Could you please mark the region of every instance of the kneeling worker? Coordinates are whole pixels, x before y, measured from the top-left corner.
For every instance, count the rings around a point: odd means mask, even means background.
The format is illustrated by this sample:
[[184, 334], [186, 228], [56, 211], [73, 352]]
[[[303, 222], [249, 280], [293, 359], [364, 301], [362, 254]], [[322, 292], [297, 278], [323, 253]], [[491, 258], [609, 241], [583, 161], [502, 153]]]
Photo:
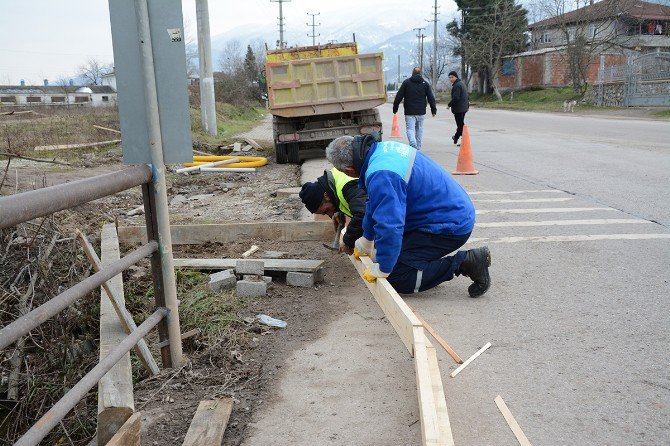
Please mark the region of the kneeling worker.
[[347, 216], [351, 218], [343, 237], [343, 243], [340, 247], [340, 251], [352, 255], [356, 240], [363, 235], [362, 225], [367, 197], [366, 193], [358, 187], [358, 180], [334, 168], [329, 171], [324, 171], [324, 175], [318, 178], [316, 182], [308, 182], [303, 185], [299, 195], [309, 212], [313, 214], [326, 215], [333, 219], [334, 227], [343, 226]]
[[448, 173], [424, 153], [400, 142], [379, 142], [377, 135], [342, 136], [334, 140], [326, 149], [326, 157], [338, 169], [352, 176], [359, 176], [359, 188], [364, 189], [368, 196], [363, 224], [363, 236], [355, 242], [354, 256], [368, 255], [375, 263], [365, 270], [364, 278], [371, 282], [384, 277], [401, 294], [428, 290], [459, 275], [468, 276], [473, 282], [468, 289], [470, 297], [482, 296], [490, 287], [489, 267], [491, 262], [490, 250], [486, 247], [456, 252], [452, 257], [447, 255], [463, 246], [469, 238], [475, 223], [475, 209], [467, 193]]

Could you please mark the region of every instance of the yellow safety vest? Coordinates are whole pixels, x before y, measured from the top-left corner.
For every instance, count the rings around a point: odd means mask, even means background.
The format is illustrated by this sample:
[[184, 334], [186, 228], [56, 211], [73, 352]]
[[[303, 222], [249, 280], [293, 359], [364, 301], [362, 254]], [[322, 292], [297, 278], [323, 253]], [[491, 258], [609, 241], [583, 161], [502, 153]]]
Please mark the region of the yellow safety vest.
[[352, 217], [349, 207], [348, 203], [345, 199], [343, 193], [343, 187], [352, 180], [356, 180], [357, 178], [351, 177], [333, 167], [330, 172], [332, 176], [336, 193], [339, 200], [339, 209], [348, 216]]

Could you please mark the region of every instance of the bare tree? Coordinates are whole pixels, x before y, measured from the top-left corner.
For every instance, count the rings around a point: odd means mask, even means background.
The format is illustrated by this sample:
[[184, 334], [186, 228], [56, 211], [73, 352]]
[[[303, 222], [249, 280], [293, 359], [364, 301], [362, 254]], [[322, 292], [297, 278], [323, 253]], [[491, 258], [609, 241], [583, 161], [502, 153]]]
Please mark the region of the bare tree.
[[244, 58], [243, 46], [239, 40], [231, 40], [226, 43], [218, 61], [220, 70], [224, 73], [230, 75], [243, 70]]
[[191, 77], [199, 73], [199, 56], [197, 44], [197, 37], [193, 30], [192, 22], [188, 20], [184, 20], [185, 49], [187, 76]]
[[105, 64], [94, 58], [89, 58], [86, 63], [79, 66], [77, 75], [82, 78], [87, 85], [101, 85], [102, 76], [113, 71], [113, 66], [110, 64]]
[[[452, 65], [450, 58], [450, 56], [454, 54], [454, 48], [452, 40], [445, 28], [438, 34], [437, 51], [437, 60], [436, 69], [437, 85], [432, 86], [436, 92], [440, 80], [444, 74], [448, 71], [448, 67]], [[432, 73], [433, 65], [433, 42], [425, 46], [425, 52], [428, 56], [428, 62], [426, 70], [427, 73]]]
[[604, 0], [594, 4], [589, 0], [538, 0], [536, 6], [547, 18], [535, 25], [535, 40], [545, 44], [548, 38], [554, 46], [565, 46], [563, 56], [569, 67], [570, 79], [575, 93], [583, 96], [588, 86], [587, 77], [589, 68], [603, 52], [626, 47], [630, 39], [627, 35], [627, 26], [618, 18], [625, 16], [632, 3], [625, 0]]

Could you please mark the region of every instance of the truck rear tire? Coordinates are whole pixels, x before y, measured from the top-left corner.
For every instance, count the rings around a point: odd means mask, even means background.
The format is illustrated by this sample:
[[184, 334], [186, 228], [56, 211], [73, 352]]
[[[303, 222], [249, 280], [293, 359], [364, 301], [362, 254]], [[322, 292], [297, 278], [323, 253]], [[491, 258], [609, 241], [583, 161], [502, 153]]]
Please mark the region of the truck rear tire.
[[289, 163], [298, 164], [299, 164], [301, 160], [300, 157], [300, 146], [298, 142], [293, 142], [295, 143], [287, 143], [288, 161]]
[[287, 148], [288, 144], [282, 143], [275, 143], [275, 160], [277, 164], [284, 164], [288, 162], [289, 162], [288, 153]]

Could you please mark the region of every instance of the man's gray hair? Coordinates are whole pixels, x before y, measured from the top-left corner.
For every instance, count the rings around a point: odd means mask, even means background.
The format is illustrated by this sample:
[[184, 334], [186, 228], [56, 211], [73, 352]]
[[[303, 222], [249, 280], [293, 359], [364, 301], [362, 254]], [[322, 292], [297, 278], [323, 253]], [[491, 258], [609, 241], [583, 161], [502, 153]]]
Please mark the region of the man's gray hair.
[[341, 136], [332, 141], [326, 148], [326, 157], [333, 165], [333, 166], [339, 170], [343, 170], [344, 168], [353, 166], [353, 142], [354, 138], [351, 136]]

